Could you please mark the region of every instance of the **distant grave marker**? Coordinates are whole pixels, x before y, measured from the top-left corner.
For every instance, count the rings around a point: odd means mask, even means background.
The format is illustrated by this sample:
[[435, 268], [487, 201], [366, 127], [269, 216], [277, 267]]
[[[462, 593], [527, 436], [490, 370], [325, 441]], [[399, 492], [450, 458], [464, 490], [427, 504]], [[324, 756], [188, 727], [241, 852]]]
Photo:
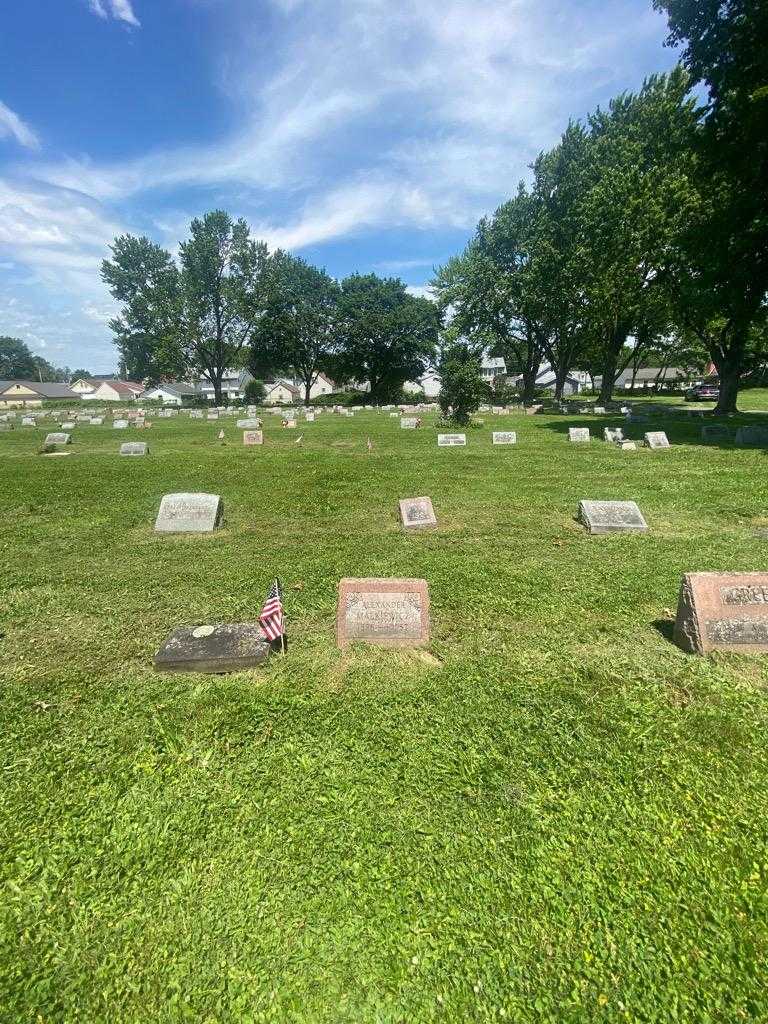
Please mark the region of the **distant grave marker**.
[[263, 444], [263, 432], [260, 430], [245, 430], [243, 433], [243, 444], [246, 446], [254, 446]]
[[594, 406], [593, 411], [595, 415], [605, 415], [607, 411], [605, 407], [601, 406]]
[[96, 416], [98, 417], [90, 417], [90, 424], [93, 425], [99, 426], [103, 425], [103, 417]]
[[515, 431], [504, 431], [500, 432], [492, 432], [492, 445], [513, 445], [517, 443], [517, 436]]
[[590, 440], [590, 433], [589, 428], [581, 427], [570, 427], [568, 431], [569, 437], [569, 441], [572, 443], [588, 443]]
[[625, 439], [618, 443], [622, 451], [637, 451], [637, 445], [635, 441]]
[[701, 430], [701, 439], [704, 441], [730, 441], [732, 436], [729, 428], [725, 425], [714, 424], [703, 426]]
[[416, 429], [418, 426], [418, 417], [400, 417], [400, 425], [401, 429]]
[[685, 574], [682, 581], [674, 631], [674, 641], [688, 653], [704, 654], [717, 650], [745, 653], [753, 652], [768, 653], [768, 573], [762, 572], [729, 573], [725, 572], [696, 572]]
[[313, 413], [307, 413], [306, 412], [305, 417], [306, 422], [314, 422], [315, 420], [315, 414]]
[[606, 427], [604, 430], [604, 438], [606, 442], [615, 443], [619, 443], [624, 440], [622, 428], [612, 428]]
[[429, 594], [426, 580], [389, 578], [345, 579], [339, 582], [337, 620], [337, 644], [342, 649], [355, 640], [373, 644], [392, 647], [420, 647], [429, 644]]
[[441, 447], [466, 446], [466, 434], [460, 433], [455, 433], [451, 434], [438, 434], [437, 441], [438, 446]]
[[256, 417], [250, 417], [248, 418], [238, 419], [236, 422], [236, 427], [245, 430], [258, 430], [261, 426], [261, 421]]
[[45, 445], [52, 445], [56, 446], [61, 445], [66, 445], [71, 443], [71, 434], [64, 432], [54, 432], [47, 434], [45, 440]]
[[652, 431], [644, 433], [644, 439], [648, 447], [655, 450], [660, 449], [667, 449], [671, 447], [667, 437], [666, 433], [662, 431]]
[[400, 514], [403, 527], [409, 529], [438, 526], [431, 499], [426, 497], [400, 499], [399, 504]]
[[604, 501], [582, 500], [579, 504], [579, 518], [591, 534], [604, 534], [616, 532], [646, 532], [648, 528], [647, 524], [635, 501]]
[[165, 495], [162, 499], [155, 524], [155, 531], [165, 533], [212, 532], [220, 525], [223, 513], [223, 504], [219, 495], [204, 493], [174, 493]]
[[64, 430], [73, 430], [77, 424], [73, 421], [67, 421], [60, 424], [63, 431]]
[[173, 630], [155, 656], [153, 665], [158, 672], [187, 672], [220, 673], [246, 670], [263, 664], [269, 656], [271, 646], [262, 633], [258, 622], [179, 627]]
[[36, 420], [31, 417], [22, 417], [21, 422], [21, 426], [29, 426], [36, 427]]
[[127, 429], [128, 425], [128, 419], [117, 419], [113, 421], [113, 429]]
[[768, 447], [768, 428], [757, 425], [747, 425], [737, 429], [735, 437], [735, 442], [737, 446], [753, 447]]
[[149, 450], [147, 443], [143, 442], [127, 442], [120, 445], [120, 456], [143, 456], [148, 454]]

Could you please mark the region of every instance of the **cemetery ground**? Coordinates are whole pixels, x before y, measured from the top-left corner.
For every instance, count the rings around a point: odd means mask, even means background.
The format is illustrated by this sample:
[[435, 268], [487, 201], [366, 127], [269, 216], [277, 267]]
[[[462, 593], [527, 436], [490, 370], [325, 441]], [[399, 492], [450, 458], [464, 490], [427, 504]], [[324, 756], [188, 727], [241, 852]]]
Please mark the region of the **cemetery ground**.
[[[760, 655], [687, 656], [670, 642], [681, 575], [694, 570], [765, 570], [768, 559], [768, 451], [699, 442], [700, 421], [663, 415], [650, 424], [626, 424], [621, 416], [485, 415], [464, 448], [438, 449], [433, 415], [411, 432], [383, 413], [358, 412], [350, 419], [328, 413], [289, 432], [267, 414], [263, 447], [245, 447], [233, 420], [154, 419], [150, 432], [77, 425], [67, 456], [38, 456], [47, 427], [0, 433], [2, 513], [2, 840], [4, 881], [0, 927], [0, 1020], [4, 1022], [479, 1021], [735, 1022], [768, 1020], [768, 841], [768, 665]], [[176, 625], [253, 620], [275, 575], [283, 579], [289, 646], [263, 669], [223, 676], [157, 674], [153, 653]], [[335, 648], [336, 585], [345, 576], [422, 576], [430, 586], [432, 625], [429, 649]], [[152, 530], [160, 498], [173, 491], [209, 491], [223, 496], [224, 527], [210, 535], [162, 536]], [[583, 498], [636, 500], [649, 525], [648, 534], [590, 536], [574, 517]], [[603, 426], [623, 426], [628, 438], [666, 429], [671, 450], [626, 452], [601, 440]], [[398, 498], [431, 496], [438, 527], [407, 534], [398, 523]], [[122, 441], [147, 440], [148, 457], [120, 458]], [[492, 430], [517, 430], [517, 446], [491, 447]], [[569, 444], [568, 425], [590, 426], [591, 444]], [[743, 405], [768, 409], [765, 394], [748, 392]]]

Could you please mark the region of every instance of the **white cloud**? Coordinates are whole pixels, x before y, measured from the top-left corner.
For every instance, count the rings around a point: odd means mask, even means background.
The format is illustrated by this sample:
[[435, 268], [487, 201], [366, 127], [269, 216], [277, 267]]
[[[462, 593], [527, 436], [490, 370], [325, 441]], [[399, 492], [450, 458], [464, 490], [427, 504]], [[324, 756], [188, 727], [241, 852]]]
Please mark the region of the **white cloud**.
[[108, 18], [110, 13], [117, 20], [122, 21], [135, 27], [140, 27], [140, 22], [135, 14], [130, 0], [88, 0], [88, 6], [92, 13], [105, 20]]
[[21, 145], [30, 149], [38, 149], [40, 144], [36, 133], [12, 110], [0, 100], [0, 138], [13, 138]]

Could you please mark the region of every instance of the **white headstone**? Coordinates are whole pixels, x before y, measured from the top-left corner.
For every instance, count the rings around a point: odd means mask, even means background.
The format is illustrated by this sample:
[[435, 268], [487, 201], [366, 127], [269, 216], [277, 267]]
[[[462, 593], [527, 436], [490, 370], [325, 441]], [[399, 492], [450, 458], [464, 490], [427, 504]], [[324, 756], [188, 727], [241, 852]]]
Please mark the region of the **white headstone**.
[[418, 418], [414, 417], [401, 417], [400, 421], [400, 425], [401, 429], [416, 429], [418, 425]]
[[65, 445], [71, 443], [71, 437], [69, 433], [61, 432], [52, 432], [47, 435], [45, 439], [45, 445]]
[[644, 433], [644, 439], [648, 447], [652, 449], [666, 449], [671, 447], [667, 437], [666, 433], [662, 431], [653, 431]]
[[573, 443], [584, 443], [590, 441], [590, 433], [588, 428], [576, 427], [569, 427], [569, 440]]
[[495, 445], [511, 445], [516, 444], [517, 441], [516, 432], [512, 431], [507, 431], [503, 432], [493, 432], [492, 437], [492, 443]]
[[438, 434], [437, 442], [439, 447], [448, 446], [466, 446], [466, 434], [454, 433], [456, 434]]
[[166, 495], [162, 498], [155, 525], [155, 532], [183, 533], [192, 532], [212, 532], [220, 523], [223, 512], [223, 504], [219, 495], [204, 493], [175, 493]]
[[118, 419], [113, 421], [113, 429], [126, 429], [128, 426], [128, 419]]
[[149, 451], [147, 443], [143, 442], [127, 442], [120, 445], [120, 456], [145, 456]]

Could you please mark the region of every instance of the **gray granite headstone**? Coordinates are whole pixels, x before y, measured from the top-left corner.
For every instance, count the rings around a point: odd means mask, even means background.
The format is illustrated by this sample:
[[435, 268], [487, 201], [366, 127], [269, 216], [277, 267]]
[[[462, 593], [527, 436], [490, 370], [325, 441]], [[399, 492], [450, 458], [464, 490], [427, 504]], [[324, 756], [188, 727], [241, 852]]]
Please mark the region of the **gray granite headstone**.
[[606, 415], [606, 408], [602, 406], [594, 406], [593, 410], [594, 414], [599, 415]]
[[578, 427], [570, 427], [568, 432], [569, 434], [569, 440], [573, 443], [584, 443], [590, 441], [590, 432], [588, 428]]
[[271, 646], [262, 633], [258, 622], [179, 627], [172, 631], [154, 658], [154, 666], [157, 671], [178, 672], [224, 673], [249, 669], [263, 664], [269, 656]]
[[400, 420], [400, 425], [401, 429], [416, 429], [418, 425], [418, 418], [414, 417], [402, 417]]
[[35, 427], [36, 423], [35, 419], [31, 417], [22, 417], [21, 422], [21, 426], [28, 426]]
[[737, 428], [735, 439], [736, 446], [755, 447], [768, 447], [768, 428], [757, 425], [748, 425]]
[[60, 424], [63, 431], [64, 430], [73, 430], [77, 424], [73, 421], [67, 421]]
[[69, 433], [63, 432], [54, 432], [47, 434], [44, 443], [47, 445], [65, 445], [71, 443], [71, 437]]
[[120, 445], [120, 456], [143, 456], [149, 453], [149, 449], [147, 443], [143, 442], [127, 442]]
[[117, 419], [113, 421], [113, 429], [126, 429], [128, 426], [128, 419]]
[[653, 431], [644, 433], [644, 439], [648, 447], [652, 449], [666, 449], [671, 447], [667, 437], [666, 433], [662, 431]]
[[579, 504], [579, 518], [591, 534], [603, 534], [615, 532], [646, 532], [649, 528], [637, 504], [632, 501], [604, 501], [582, 500]]
[[492, 432], [492, 441], [493, 445], [513, 445], [517, 443], [516, 431], [504, 431], [502, 432]]
[[466, 446], [466, 434], [460, 433], [456, 433], [452, 434], [438, 434], [437, 442], [439, 447], [462, 446]]
[[727, 426], [716, 424], [705, 425], [701, 429], [701, 439], [704, 441], [730, 441], [732, 436], [731, 431]]
[[239, 419], [236, 422], [236, 427], [245, 430], [258, 430], [261, 425], [261, 421], [256, 417], [247, 417], [249, 418]]
[[167, 533], [212, 532], [220, 525], [223, 513], [223, 504], [218, 494], [199, 493], [177, 493], [165, 495], [162, 499], [155, 524], [155, 531]]
[[97, 417], [90, 417], [90, 425], [101, 426], [103, 423], [103, 417]]

